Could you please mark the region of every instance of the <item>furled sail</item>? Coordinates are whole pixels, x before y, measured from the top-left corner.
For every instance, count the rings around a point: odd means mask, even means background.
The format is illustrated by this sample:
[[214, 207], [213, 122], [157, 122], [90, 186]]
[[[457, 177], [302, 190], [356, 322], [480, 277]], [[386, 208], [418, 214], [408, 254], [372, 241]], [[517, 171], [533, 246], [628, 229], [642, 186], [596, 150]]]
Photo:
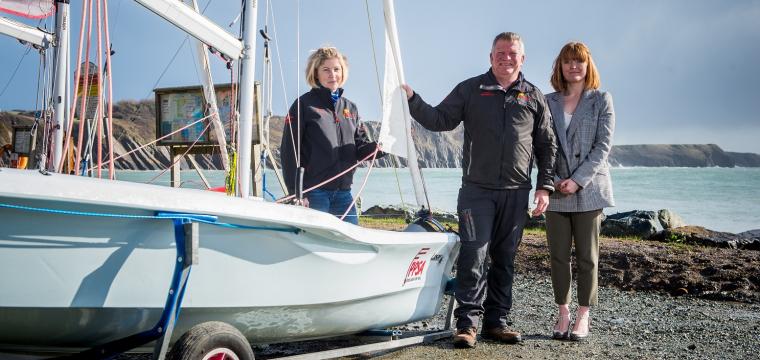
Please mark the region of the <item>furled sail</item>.
[[405, 82], [394, 12], [393, 0], [384, 0], [385, 26], [385, 68], [383, 98], [383, 113], [379, 141], [384, 152], [406, 158], [411, 173], [417, 205], [428, 205], [417, 160], [417, 155], [411, 134], [411, 127], [412, 119], [409, 110], [405, 92], [401, 86]]
[[0, 11], [3, 12], [27, 18], [36, 19], [45, 18], [51, 16], [55, 11], [54, 0], [0, 0]]

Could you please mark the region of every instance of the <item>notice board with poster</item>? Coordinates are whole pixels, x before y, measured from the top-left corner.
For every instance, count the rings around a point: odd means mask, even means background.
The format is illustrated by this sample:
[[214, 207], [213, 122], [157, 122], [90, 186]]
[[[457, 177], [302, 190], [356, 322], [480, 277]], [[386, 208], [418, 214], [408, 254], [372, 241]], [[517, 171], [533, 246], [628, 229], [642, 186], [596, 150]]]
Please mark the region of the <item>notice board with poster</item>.
[[[156, 119], [156, 137], [161, 138], [209, 115], [208, 106], [203, 95], [203, 91], [201, 86], [155, 89]], [[211, 118], [209, 117], [157, 142], [159, 146], [189, 145], [194, 143], [198, 145], [217, 145], [217, 141], [210, 126]], [[230, 84], [215, 85], [216, 98], [220, 119], [223, 125], [227, 142], [230, 143], [230, 122], [232, 93]]]
[[13, 152], [20, 155], [30, 155], [34, 149], [34, 142], [33, 126], [13, 126], [12, 139]]

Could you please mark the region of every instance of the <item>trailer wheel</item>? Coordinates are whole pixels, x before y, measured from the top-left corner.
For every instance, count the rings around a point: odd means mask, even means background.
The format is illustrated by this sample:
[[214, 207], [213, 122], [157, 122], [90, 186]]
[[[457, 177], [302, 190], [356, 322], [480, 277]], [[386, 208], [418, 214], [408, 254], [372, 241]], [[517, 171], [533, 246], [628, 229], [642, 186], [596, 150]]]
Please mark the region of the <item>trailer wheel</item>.
[[171, 349], [170, 359], [177, 360], [254, 360], [254, 355], [251, 347], [248, 341], [237, 329], [226, 323], [214, 321], [199, 324], [194, 326], [180, 337]]

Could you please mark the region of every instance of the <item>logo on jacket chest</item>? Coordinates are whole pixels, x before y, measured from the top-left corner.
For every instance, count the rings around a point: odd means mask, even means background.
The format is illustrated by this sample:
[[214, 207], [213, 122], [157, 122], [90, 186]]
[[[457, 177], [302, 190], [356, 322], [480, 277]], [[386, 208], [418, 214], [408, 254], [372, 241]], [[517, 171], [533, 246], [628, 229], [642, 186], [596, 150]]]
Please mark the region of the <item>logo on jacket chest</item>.
[[351, 113], [349, 109], [348, 108], [344, 108], [343, 111], [343, 117], [348, 120], [352, 121], [356, 119], [356, 118], [355, 114]]
[[522, 92], [519, 92], [515, 98], [515, 99], [517, 103], [523, 106], [527, 106], [530, 99], [528, 95]]

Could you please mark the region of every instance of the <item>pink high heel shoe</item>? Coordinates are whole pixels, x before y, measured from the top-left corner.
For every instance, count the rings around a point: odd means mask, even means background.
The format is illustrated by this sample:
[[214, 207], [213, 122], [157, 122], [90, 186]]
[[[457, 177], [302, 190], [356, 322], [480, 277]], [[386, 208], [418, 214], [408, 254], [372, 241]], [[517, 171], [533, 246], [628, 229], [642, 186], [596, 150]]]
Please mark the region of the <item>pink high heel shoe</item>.
[[580, 319], [576, 319], [576, 324], [586, 322], [586, 326], [585, 330], [582, 328], [577, 331], [573, 330], [570, 334], [570, 340], [576, 341], [580, 341], [588, 339], [590, 335], [591, 329], [591, 321], [588, 311]]

